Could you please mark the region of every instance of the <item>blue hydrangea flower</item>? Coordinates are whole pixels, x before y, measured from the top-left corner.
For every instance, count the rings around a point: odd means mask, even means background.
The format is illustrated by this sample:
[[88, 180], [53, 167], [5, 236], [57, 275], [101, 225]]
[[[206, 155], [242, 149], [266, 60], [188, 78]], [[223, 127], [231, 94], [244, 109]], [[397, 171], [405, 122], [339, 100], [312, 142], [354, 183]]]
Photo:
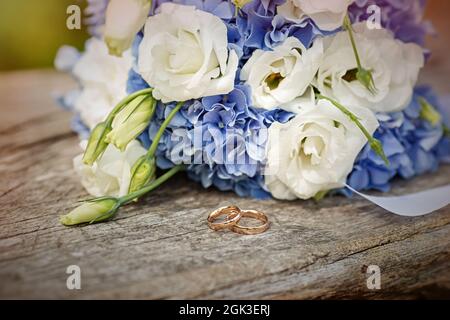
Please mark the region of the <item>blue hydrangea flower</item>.
[[242, 45], [247, 49], [243, 51], [245, 55], [249, 55], [252, 49], [264, 49], [268, 47], [265, 44], [265, 37], [266, 33], [271, 31], [272, 27], [272, 20], [276, 13], [276, 5], [285, 1], [274, 0], [272, 1], [268, 0], [264, 1], [255, 0], [244, 6], [236, 19], [236, 24], [242, 39]]
[[243, 49], [244, 63], [255, 49], [269, 50], [280, 44], [288, 37], [292, 36], [298, 38], [307, 48], [310, 47], [314, 39], [318, 36], [331, 34], [331, 32], [325, 33], [317, 28], [309, 18], [300, 23], [293, 23], [286, 20], [281, 16], [276, 14], [276, 7], [284, 3], [286, 0], [255, 0], [244, 6], [236, 19], [236, 25], [240, 35], [239, 42]]
[[77, 112], [72, 119], [71, 122], [71, 128], [74, 132], [78, 133], [79, 138], [82, 140], [86, 140], [89, 138], [90, 134], [90, 129], [85, 125], [80, 116]]
[[[63, 109], [71, 112], [74, 114], [71, 120], [71, 129], [78, 134], [80, 139], [89, 139], [90, 130], [87, 125], [85, 125], [80, 116], [78, 112], [75, 110], [74, 105], [80, 94], [80, 89], [78, 88], [70, 91], [62, 95], [57, 95], [56, 100], [57, 104]], [[75, 64], [76, 61], [72, 62]]]
[[330, 35], [338, 31], [330, 32], [325, 32], [318, 29], [310, 19], [306, 19], [300, 23], [293, 23], [288, 21], [281, 16], [276, 14], [272, 21], [272, 30], [266, 33], [264, 39], [265, 46], [269, 48], [273, 48], [283, 42], [287, 38], [293, 36], [300, 40], [305, 47], [308, 48], [311, 46], [314, 40], [318, 36], [323, 36]]
[[[187, 102], [185, 106], [174, 118], [159, 143], [157, 153], [157, 165], [162, 168], [168, 168], [176, 164], [187, 163], [189, 176], [195, 180], [201, 182], [204, 187], [214, 186], [223, 191], [232, 190], [241, 195], [251, 196], [260, 198], [267, 195], [261, 173], [265, 159], [266, 130], [274, 121], [285, 122], [290, 120], [292, 114], [279, 109], [268, 111], [251, 108], [250, 91], [249, 87], [242, 85], [237, 85], [233, 91], [226, 95], [213, 96]], [[162, 122], [174, 107], [174, 104], [163, 105], [159, 104], [156, 117], [151, 123], [147, 132], [140, 136], [140, 139], [147, 148], [155, 136]]]
[[348, 184], [358, 190], [376, 189], [385, 192], [389, 191], [391, 180], [396, 176], [407, 179], [436, 170], [440, 162], [448, 162], [450, 158], [449, 138], [444, 136], [442, 123], [434, 126], [420, 117], [421, 106], [419, 99], [423, 98], [435, 107], [441, 114], [445, 114], [444, 107], [438, 100], [436, 96], [429, 87], [417, 87], [412, 101], [408, 107], [402, 112], [387, 114], [378, 114], [380, 125], [374, 136], [382, 142], [386, 154], [391, 164], [387, 167], [380, 158], [372, 151], [368, 145], [363, 149], [355, 163], [354, 168], [348, 179]]

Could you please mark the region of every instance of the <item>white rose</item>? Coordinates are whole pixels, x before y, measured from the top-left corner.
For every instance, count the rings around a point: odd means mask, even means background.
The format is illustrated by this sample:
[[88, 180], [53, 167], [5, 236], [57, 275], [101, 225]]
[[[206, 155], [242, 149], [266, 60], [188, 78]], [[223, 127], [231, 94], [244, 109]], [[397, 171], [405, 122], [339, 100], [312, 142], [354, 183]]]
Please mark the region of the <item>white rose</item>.
[[151, 0], [110, 0], [106, 11], [105, 24], [105, 31], [104, 36], [110, 53], [120, 57], [125, 50], [129, 49], [135, 36], [144, 25], [149, 13], [151, 5]]
[[[317, 104], [313, 102], [292, 108], [300, 111], [291, 121], [284, 124], [275, 123], [268, 129], [267, 160], [265, 175], [265, 182], [273, 197], [278, 199], [293, 200], [298, 198], [303, 199], [308, 199], [320, 192], [343, 187], [347, 176], [351, 171], [357, 156], [367, 142], [366, 138], [361, 131], [347, 116], [326, 100], [320, 100]], [[366, 108], [355, 108], [353, 111], [371, 135], [377, 129], [378, 123], [373, 113]]]
[[[75, 170], [80, 177], [82, 184], [88, 193], [96, 197], [107, 196], [119, 197], [127, 194], [130, 182], [131, 176], [130, 172], [132, 167], [139, 158], [148, 152], [137, 140], [130, 142], [124, 152], [122, 152], [111, 144], [107, 148], [101, 158], [91, 166], [85, 165], [82, 160], [82, 154], [75, 157], [73, 161]], [[85, 140], [81, 144], [84, 149], [86, 145]]]
[[277, 8], [277, 13], [286, 19], [293, 22], [298, 23], [302, 22], [306, 18], [311, 18], [319, 29], [326, 31], [332, 31], [342, 26], [348, 7], [354, 0], [287, 0], [285, 3]]
[[73, 73], [80, 83], [82, 90], [74, 105], [75, 110], [79, 113], [84, 123], [91, 129], [105, 118], [113, 107], [126, 96], [126, 86], [128, 78], [128, 73], [132, 65], [132, 57], [129, 51], [125, 52], [121, 58], [109, 55], [107, 48], [104, 42], [96, 38], [92, 38], [86, 42], [86, 51], [74, 66]]
[[228, 93], [233, 89], [238, 63], [238, 56], [234, 50], [229, 52], [227, 46], [227, 28], [221, 19], [209, 13], [196, 9], [192, 6], [187, 6], [170, 3], [162, 3], [159, 13], [148, 18], [144, 30], [144, 36], [139, 48], [138, 70], [141, 75], [154, 90], [153, 95], [165, 103], [173, 101], [184, 101], [201, 97]]
[[357, 65], [349, 37], [347, 32], [341, 32], [325, 41], [325, 54], [318, 73], [318, 87], [322, 94], [333, 97], [343, 104], [349, 107], [356, 106], [363, 106], [378, 112], [391, 112], [400, 111], [407, 107], [412, 97], [414, 87], [417, 81], [419, 72], [424, 65], [424, 57], [422, 49], [418, 45], [411, 43], [405, 43], [394, 39], [392, 34], [384, 29], [368, 29], [365, 23], [354, 25], [356, 44], [363, 68], [372, 71], [376, 92], [372, 95], [356, 78], [356, 71]]
[[323, 54], [323, 48], [322, 39], [318, 38], [310, 49], [306, 49], [302, 43], [297, 38], [289, 37], [281, 45], [276, 47], [273, 51], [256, 50], [242, 69], [240, 78], [248, 84], [252, 90], [253, 104], [257, 107], [267, 109], [271, 109], [287, 103], [304, 94], [311, 83], [318, 70]]

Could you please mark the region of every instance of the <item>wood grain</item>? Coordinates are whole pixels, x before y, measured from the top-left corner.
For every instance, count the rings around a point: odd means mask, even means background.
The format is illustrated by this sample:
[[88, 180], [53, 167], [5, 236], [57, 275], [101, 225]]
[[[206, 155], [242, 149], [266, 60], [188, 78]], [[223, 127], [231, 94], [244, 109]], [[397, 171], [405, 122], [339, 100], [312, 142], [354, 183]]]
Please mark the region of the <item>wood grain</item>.
[[[239, 198], [233, 194], [203, 189], [180, 175], [139, 204], [125, 208], [112, 222], [84, 227], [67, 228], [59, 225], [57, 217], [72, 208], [75, 202], [86, 195], [72, 169], [71, 159], [78, 153], [77, 138], [69, 130], [69, 114], [57, 109], [47, 92], [66, 88], [71, 82], [66, 76], [46, 71], [1, 74], [0, 78], [3, 114], [0, 144], [0, 174], [2, 178], [0, 193], [0, 298], [291, 298], [414, 297], [438, 293], [450, 296], [450, 208], [422, 218], [403, 218], [392, 215], [360, 199], [328, 198], [321, 203], [265, 201]], [[206, 216], [213, 209], [226, 204], [233, 204], [266, 212], [272, 222], [270, 230], [262, 235], [246, 237], [224, 232], [212, 232], [206, 225]], [[392, 192], [399, 194], [449, 183], [450, 167], [446, 166], [436, 173], [419, 178], [409, 183], [399, 181]], [[380, 265], [382, 272], [382, 291], [367, 290], [364, 267], [373, 264]], [[80, 265], [82, 272], [82, 290], [69, 291], [66, 287], [66, 267], [73, 264]], [[14, 95], [14, 85], [19, 80], [27, 89], [28, 95]]]
[[[58, 223], [58, 216], [73, 208], [76, 201], [86, 196], [72, 168], [72, 158], [80, 152], [77, 138], [70, 130], [70, 114], [56, 108], [50, 93], [61, 92], [74, 85], [67, 76], [45, 70], [0, 73], [0, 178], [0, 298], [80, 298], [84, 299], [115, 298], [191, 298], [195, 299], [228, 298], [313, 299], [338, 298], [450, 298], [450, 207], [421, 218], [404, 218], [392, 215], [359, 198], [349, 199], [341, 197], [328, 198], [319, 204], [307, 202], [260, 201], [240, 198], [233, 194], [203, 189], [180, 174], [140, 203], [126, 208], [111, 222], [83, 227], [65, 228]], [[226, 204], [261, 210], [269, 216], [272, 225], [268, 232], [257, 236], [242, 236], [226, 232], [214, 232], [208, 229], [205, 219], [211, 210]], [[402, 194], [450, 183], [450, 166], [442, 166], [439, 171], [408, 182], [397, 181], [392, 194]], [[435, 83], [443, 94], [450, 92], [448, 82], [442, 83], [444, 75], [438, 70], [448, 70], [448, 58], [439, 56], [443, 51], [438, 49], [438, 55], [425, 72], [423, 81]], [[382, 289], [373, 291], [367, 289], [365, 269], [372, 264], [381, 266]], [[81, 267], [82, 290], [66, 289], [66, 267], [74, 264]]]

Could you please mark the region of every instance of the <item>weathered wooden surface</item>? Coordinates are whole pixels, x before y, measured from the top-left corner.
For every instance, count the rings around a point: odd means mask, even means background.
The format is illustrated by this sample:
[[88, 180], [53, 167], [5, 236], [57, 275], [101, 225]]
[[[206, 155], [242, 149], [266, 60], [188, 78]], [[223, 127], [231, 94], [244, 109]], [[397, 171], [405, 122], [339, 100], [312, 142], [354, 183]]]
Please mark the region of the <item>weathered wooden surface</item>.
[[[203, 189], [179, 175], [140, 204], [123, 209], [114, 221], [85, 227], [66, 228], [60, 225], [57, 218], [72, 207], [76, 201], [86, 195], [72, 169], [72, 157], [78, 153], [77, 137], [70, 132], [68, 114], [56, 108], [49, 93], [52, 89], [63, 88], [70, 84], [67, 77], [48, 71], [6, 73], [0, 76], [2, 104], [0, 151], [0, 175], [2, 180], [0, 194], [0, 298], [298, 298], [383, 297], [389, 296], [416, 297], [422, 294], [450, 294], [450, 208], [423, 218], [403, 218], [392, 215], [360, 199], [330, 198], [318, 205], [312, 202], [286, 202], [240, 199], [233, 194]], [[271, 230], [259, 236], [245, 236], [208, 230], [205, 218], [210, 211], [224, 204], [233, 204], [266, 212], [272, 222]], [[394, 191], [399, 194], [449, 183], [450, 167], [443, 167], [438, 173], [419, 178], [409, 183], [399, 182]], [[382, 290], [373, 292], [367, 289], [364, 266], [378, 264], [382, 271]], [[66, 287], [66, 268], [71, 264], [80, 265], [82, 273], [82, 290], [69, 291]]]
[[[233, 194], [203, 189], [180, 175], [148, 197], [142, 203], [122, 209], [113, 222], [83, 227], [65, 228], [58, 223], [58, 216], [72, 208], [75, 202], [86, 195], [72, 169], [72, 157], [79, 153], [77, 137], [69, 129], [70, 115], [56, 108], [50, 93], [64, 90], [73, 84], [68, 77], [49, 71], [32, 71], [0, 74], [0, 298], [293, 298], [384, 298], [450, 297], [450, 207], [428, 216], [419, 218], [404, 218], [392, 215], [361, 199], [329, 198], [317, 205], [313, 202], [299, 202], [259, 201], [239, 198]], [[272, 223], [270, 230], [262, 235], [246, 236], [208, 230], [206, 217], [210, 211], [225, 204], [233, 204], [266, 212]], [[446, 166], [435, 173], [407, 182], [397, 182], [392, 193], [401, 194], [450, 183], [450, 167]], [[425, 72], [425, 77], [435, 83], [442, 92], [450, 92], [448, 81], [448, 60], [441, 49]], [[365, 267], [373, 264], [381, 266], [381, 290], [372, 291], [366, 288]], [[70, 265], [81, 266], [82, 290], [66, 289], [66, 268]]]

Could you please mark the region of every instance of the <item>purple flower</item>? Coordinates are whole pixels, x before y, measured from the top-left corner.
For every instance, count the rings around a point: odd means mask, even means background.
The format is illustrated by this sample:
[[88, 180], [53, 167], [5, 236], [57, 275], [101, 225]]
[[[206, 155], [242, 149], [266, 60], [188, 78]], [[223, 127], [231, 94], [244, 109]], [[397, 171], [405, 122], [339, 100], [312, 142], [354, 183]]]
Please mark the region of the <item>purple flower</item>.
[[381, 25], [385, 28], [392, 31], [397, 39], [407, 42], [413, 42], [423, 47], [425, 44], [425, 38], [427, 34], [433, 33], [433, 28], [430, 22], [423, 20], [424, 11], [426, 0], [356, 0], [349, 8], [350, 15], [353, 21], [366, 21], [374, 12], [368, 11], [368, 7], [372, 5], [377, 5], [381, 11]]
[[101, 37], [101, 27], [105, 24], [106, 10], [109, 0], [87, 0], [87, 6], [84, 12], [87, 17], [84, 21], [88, 28], [90, 34], [97, 37]]

